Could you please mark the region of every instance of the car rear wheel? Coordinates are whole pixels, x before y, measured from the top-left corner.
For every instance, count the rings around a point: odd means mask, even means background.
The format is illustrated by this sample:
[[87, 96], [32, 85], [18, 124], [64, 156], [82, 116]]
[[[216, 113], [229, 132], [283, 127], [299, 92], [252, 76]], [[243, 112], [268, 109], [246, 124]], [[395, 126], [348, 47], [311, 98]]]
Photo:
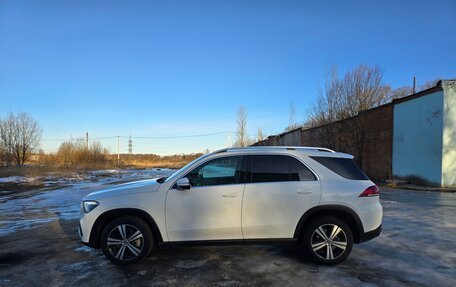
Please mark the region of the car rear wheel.
[[314, 261], [321, 264], [331, 265], [339, 263], [347, 258], [351, 251], [353, 244], [353, 237], [352, 232], [348, 225], [342, 220], [336, 217], [330, 216], [324, 216], [311, 221], [305, 230], [302, 240], [302, 246], [306, 254]]
[[102, 233], [101, 238], [101, 247], [105, 256], [112, 262], [117, 265], [126, 265], [136, 263], [142, 261], [149, 255], [153, 248], [154, 242], [152, 233], [147, 223], [139, 217], [133, 216], [125, 216], [115, 219], [108, 224], [107, 224]]

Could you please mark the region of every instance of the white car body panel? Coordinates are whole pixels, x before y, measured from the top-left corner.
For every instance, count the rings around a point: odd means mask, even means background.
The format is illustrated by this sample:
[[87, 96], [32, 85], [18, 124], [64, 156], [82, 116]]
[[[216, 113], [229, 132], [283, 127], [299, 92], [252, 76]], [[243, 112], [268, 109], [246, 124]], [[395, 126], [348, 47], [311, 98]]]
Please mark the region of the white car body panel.
[[[320, 206], [336, 205], [351, 209], [359, 217], [364, 232], [372, 231], [380, 226], [382, 221], [382, 208], [378, 197], [358, 197], [368, 187], [374, 185], [370, 180], [351, 180], [341, 177], [309, 157], [309, 156], [354, 158], [347, 154], [295, 147], [277, 147], [279, 148], [236, 149], [217, 152], [201, 157], [175, 173], [164, 182], [160, 184], [153, 180], [142, 181], [114, 186], [105, 190], [89, 194], [82, 200], [96, 200], [100, 205], [88, 213], [81, 212], [80, 226], [82, 233], [81, 241], [88, 243], [96, 219], [102, 214], [111, 210], [129, 208], [137, 209], [145, 212], [155, 221], [164, 242], [220, 240], [265, 239], [292, 239], [299, 221], [305, 212], [312, 208]], [[297, 158], [307, 166], [318, 178], [314, 181], [288, 181], [282, 182], [233, 184], [192, 187], [187, 191], [174, 188], [176, 181], [201, 164], [215, 158], [237, 155], [261, 155], [285, 155]]]
[[320, 203], [322, 205], [340, 205], [348, 207], [354, 211], [360, 219], [364, 229], [364, 232], [368, 232], [375, 229], [381, 225], [383, 213], [381, 205], [378, 196], [372, 197], [358, 197], [367, 187], [374, 185], [370, 180], [363, 181], [342, 179], [344, 180], [337, 179], [339, 180], [327, 180], [322, 182], [322, 197]]
[[170, 189], [167, 193], [166, 204], [166, 218], [168, 235], [170, 241], [186, 241], [209, 240], [236, 239], [242, 239], [241, 220], [241, 212], [244, 184], [229, 185], [194, 187], [189, 190]]
[[97, 191], [86, 196], [83, 200], [94, 200], [100, 203], [96, 208], [89, 213], [85, 213], [81, 211], [80, 225], [82, 230], [82, 236], [81, 240], [84, 242], [89, 242], [92, 227], [98, 217], [104, 213], [111, 210], [127, 208], [142, 210], [149, 214], [157, 224], [164, 241], [167, 241], [165, 219], [165, 201], [166, 193], [159, 191], [160, 184], [153, 179], [150, 180], [144, 180], [131, 183], [117, 185], [102, 191]]
[[296, 181], [246, 184], [244, 195], [242, 215], [242, 229], [245, 239], [278, 238], [293, 238], [296, 227], [300, 219], [304, 212], [318, 204], [321, 192], [320, 181]]

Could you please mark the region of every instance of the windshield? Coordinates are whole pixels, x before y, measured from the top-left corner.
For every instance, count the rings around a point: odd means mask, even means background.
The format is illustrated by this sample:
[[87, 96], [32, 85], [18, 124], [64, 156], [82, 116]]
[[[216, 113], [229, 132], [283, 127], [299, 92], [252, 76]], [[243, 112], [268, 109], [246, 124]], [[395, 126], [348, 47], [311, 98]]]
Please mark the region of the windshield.
[[180, 169], [175, 172], [164, 181], [167, 182], [176, 180], [181, 171], [182, 171], [188, 167], [199, 161], [204, 158], [208, 156], [209, 154], [205, 155], [204, 155], [195, 159]]

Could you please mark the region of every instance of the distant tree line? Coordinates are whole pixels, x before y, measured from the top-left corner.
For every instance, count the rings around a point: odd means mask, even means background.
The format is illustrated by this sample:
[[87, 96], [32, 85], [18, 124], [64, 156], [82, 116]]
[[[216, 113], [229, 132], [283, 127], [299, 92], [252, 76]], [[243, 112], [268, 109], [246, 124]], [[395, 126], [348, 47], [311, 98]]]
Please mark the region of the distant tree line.
[[98, 141], [93, 141], [89, 142], [83, 139], [68, 140], [61, 143], [56, 153], [45, 153], [40, 147], [40, 143], [42, 134], [42, 130], [38, 122], [29, 115], [25, 113], [11, 113], [4, 118], [0, 118], [0, 167], [15, 166], [22, 166], [26, 164], [50, 167], [85, 168], [98, 168], [118, 166], [133, 165], [138, 164], [145, 167], [151, 164], [158, 164], [163, 163], [168, 166], [181, 166], [202, 155], [203, 153], [181, 154], [161, 156], [156, 154], [121, 154], [121, 162], [117, 162], [117, 154], [110, 154], [108, 150]]
[[[146, 164], [151, 162], [158, 163], [162, 163], [171, 164], [176, 163], [180, 164], [183, 163], [187, 163], [203, 155], [203, 153], [176, 154], [172, 155], [160, 155], [151, 153], [153, 154], [122, 154], [120, 155], [122, 162], [126, 163], [135, 164]], [[112, 153], [108, 158], [116, 159], [117, 155]]]

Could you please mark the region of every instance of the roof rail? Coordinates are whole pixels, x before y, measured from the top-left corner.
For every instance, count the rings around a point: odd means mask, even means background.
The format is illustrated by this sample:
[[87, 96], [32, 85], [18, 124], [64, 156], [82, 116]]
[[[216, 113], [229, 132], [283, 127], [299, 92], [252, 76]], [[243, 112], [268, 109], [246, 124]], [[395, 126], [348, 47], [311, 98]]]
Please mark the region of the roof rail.
[[291, 146], [251, 146], [247, 147], [238, 147], [226, 148], [215, 151], [214, 153], [220, 153], [229, 151], [244, 150], [262, 150], [266, 149], [271, 150], [313, 150], [318, 151], [335, 153], [336, 152], [332, 150], [327, 148], [315, 147], [311, 147]]

